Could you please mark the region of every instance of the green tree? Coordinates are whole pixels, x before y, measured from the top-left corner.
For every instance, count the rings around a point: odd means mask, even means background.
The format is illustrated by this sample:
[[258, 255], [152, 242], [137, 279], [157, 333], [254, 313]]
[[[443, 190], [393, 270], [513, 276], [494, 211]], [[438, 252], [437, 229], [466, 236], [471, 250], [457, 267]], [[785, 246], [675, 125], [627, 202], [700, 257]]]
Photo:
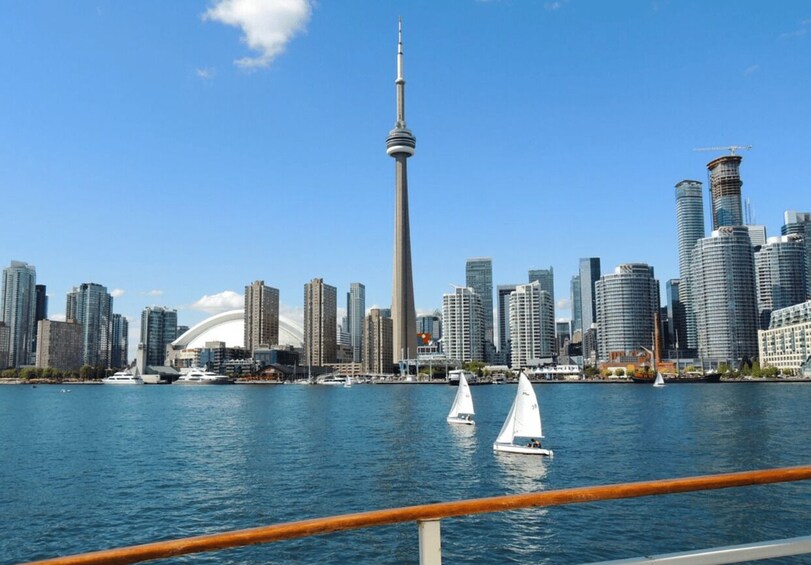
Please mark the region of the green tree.
[[614, 370], [614, 374], [617, 376], [621, 376], [620, 377], [625, 376], [625, 370], [622, 368], [618, 368]]
[[762, 377], [762, 370], [758, 361], [756, 360], [752, 363], [751, 370], [751, 376], [758, 378]]
[[88, 380], [94, 377], [95, 371], [93, 367], [89, 365], [83, 365], [79, 371], [79, 377], [83, 380]]

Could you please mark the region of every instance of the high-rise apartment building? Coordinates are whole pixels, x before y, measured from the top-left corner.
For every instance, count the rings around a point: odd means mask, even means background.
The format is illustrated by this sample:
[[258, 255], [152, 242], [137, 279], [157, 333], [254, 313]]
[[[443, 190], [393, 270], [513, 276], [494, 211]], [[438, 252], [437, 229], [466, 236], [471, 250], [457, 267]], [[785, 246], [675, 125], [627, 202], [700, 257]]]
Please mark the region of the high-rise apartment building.
[[112, 343], [112, 318], [113, 298], [107, 291], [107, 287], [94, 283], [84, 283], [69, 292], [67, 296], [66, 315], [67, 321], [76, 321], [81, 325], [83, 334], [82, 356], [85, 365], [109, 367]]
[[392, 338], [392, 322], [391, 318], [383, 316], [380, 309], [373, 308], [365, 318], [362, 332], [363, 346], [363, 370], [368, 373], [373, 374], [390, 373], [394, 367], [391, 342]]
[[682, 295], [685, 291], [686, 285], [682, 284], [681, 279], [669, 279], [666, 284], [666, 313], [667, 327], [667, 332], [668, 339], [665, 345], [667, 349], [672, 351], [672, 355], [667, 355], [663, 354], [663, 357], [671, 356], [676, 357], [686, 357], [687, 350], [687, 321], [685, 304], [682, 300]]
[[322, 278], [315, 278], [304, 285], [304, 338], [305, 360], [308, 365], [315, 366], [322, 366], [336, 362], [337, 344], [337, 288], [324, 283]]
[[82, 327], [77, 321], [63, 322], [44, 319], [38, 323], [38, 340], [36, 362], [36, 368], [52, 368], [64, 371], [76, 371], [83, 365], [83, 334]]
[[768, 329], [772, 311], [804, 302], [806, 295], [806, 285], [805, 245], [802, 236], [795, 234], [769, 238], [766, 244], [760, 247], [754, 254], [760, 329]]
[[799, 370], [811, 357], [811, 300], [785, 308], [773, 310], [769, 329], [758, 331], [759, 351], [759, 359], [762, 367], [772, 366], [784, 369]]
[[419, 316], [417, 318], [417, 330], [419, 335], [430, 334], [432, 341], [437, 342], [442, 336], [442, 331], [441, 312], [437, 310], [434, 314]]
[[571, 333], [573, 341], [581, 341], [579, 340], [575, 340], [575, 334], [578, 333], [582, 336], [582, 302], [580, 290], [580, 275], [578, 274], [571, 277], [570, 288], [571, 314], [572, 314], [571, 323]]
[[258, 280], [245, 287], [244, 296], [244, 346], [252, 356], [255, 349], [267, 349], [279, 343], [279, 290], [265, 285], [263, 280]]
[[10, 353], [9, 349], [10, 345], [10, 335], [9, 326], [5, 324], [5, 322], [0, 321], [0, 370], [9, 368], [9, 361]]
[[484, 361], [485, 340], [484, 335], [484, 320], [481, 296], [471, 288], [457, 287], [453, 293], [443, 294], [443, 351], [447, 358], [463, 362], [474, 361]]
[[363, 341], [362, 337], [365, 315], [365, 286], [360, 283], [356, 282], [350, 284], [350, 290], [347, 296], [347, 325], [345, 329], [349, 334], [350, 346], [352, 350], [352, 361], [358, 363], [362, 363], [362, 357]]
[[796, 234], [802, 236], [806, 252], [805, 256], [806, 272], [806, 298], [811, 300], [811, 212], [804, 213], [793, 211], [786, 211], [784, 214], [784, 224], [781, 229], [782, 235]]
[[710, 237], [699, 240], [694, 249], [690, 270], [691, 276], [691, 296], [694, 302], [698, 337], [698, 353], [703, 363], [708, 363], [712, 367], [722, 363], [729, 363], [737, 367], [744, 360], [753, 358], [757, 353], [757, 338], [758, 316], [754, 268], [754, 258], [747, 226], [726, 226], [714, 231]]
[[129, 366], [128, 355], [128, 319], [120, 314], [112, 314], [112, 334], [111, 357], [111, 366], [115, 368], [121, 368]]
[[11, 265], [3, 270], [2, 291], [0, 306], [0, 322], [4, 322], [8, 329], [8, 367], [18, 367], [32, 363], [33, 340], [35, 335], [36, 295], [36, 271], [34, 266], [18, 261], [11, 261]]
[[528, 284], [522, 285], [517, 285], [515, 290], [510, 296], [511, 369], [518, 370], [527, 367], [531, 360], [553, 357], [555, 348], [555, 332], [554, 309], [551, 297], [547, 291], [541, 289], [540, 283], [536, 280]]
[[684, 308], [684, 333], [679, 337], [680, 349], [696, 351], [697, 346], [697, 334], [690, 292], [690, 267], [693, 249], [697, 241], [705, 237], [705, 226], [704, 217], [702, 183], [694, 180], [683, 180], [675, 185], [676, 215], [678, 244], [679, 276], [681, 283], [679, 287], [679, 299]]
[[737, 226], [744, 225], [741, 198], [741, 191], [742, 183], [739, 170], [742, 157], [738, 155], [728, 155], [717, 158], [707, 164], [709, 174], [710, 190], [712, 205], [713, 231], [723, 226]]
[[750, 241], [753, 248], [757, 248], [762, 246], [766, 244], [767, 242], [766, 226], [762, 225], [746, 225], [750, 237]]
[[466, 285], [480, 296], [484, 327], [485, 351], [483, 360], [492, 360], [495, 350], [493, 324], [493, 299], [492, 262], [491, 258], [469, 258], [466, 263]]
[[654, 346], [655, 320], [659, 309], [659, 283], [654, 277], [654, 269], [645, 263], [620, 264], [611, 274], [603, 275], [596, 285], [597, 327], [598, 354], [600, 359], [607, 361], [615, 358], [638, 353], [644, 348], [652, 350]]
[[546, 291], [549, 295], [552, 301], [554, 307], [555, 303], [554, 280], [554, 270], [552, 266], [547, 269], [532, 269], [528, 271], [528, 282], [531, 283], [535, 281], [539, 281], [541, 290]]
[[407, 159], [414, 154], [416, 139], [406, 125], [405, 116], [405, 83], [403, 71], [404, 64], [401, 21], [398, 26], [397, 77], [395, 82], [397, 104], [395, 125], [387, 137], [387, 154], [395, 159], [395, 210], [393, 274], [391, 317], [393, 326], [393, 360], [397, 362], [417, 356], [416, 313], [414, 297], [410, 237], [409, 205], [407, 175]]
[[36, 348], [38, 325], [39, 321], [47, 319], [48, 315], [48, 303], [47, 290], [45, 285], [38, 284], [35, 286], [36, 292], [36, 305], [35, 312], [34, 335], [32, 341], [32, 357], [36, 357]]
[[512, 285], [499, 285], [497, 288], [497, 311], [498, 325], [497, 323], [499, 344], [498, 351], [498, 363], [505, 365], [510, 366], [511, 337], [510, 332], [510, 294], [515, 291], [517, 285]]
[[571, 339], [571, 325], [570, 321], [555, 321], [555, 346], [557, 354], [563, 356], [567, 355], [566, 349]]
[[144, 361], [139, 361], [139, 368], [142, 372], [146, 366], [165, 366], [166, 352], [166, 347], [177, 338], [177, 311], [165, 307], [152, 306], [143, 309], [141, 320], [141, 335], [139, 349]]
[[594, 359], [598, 351], [592, 348], [597, 345], [597, 339], [586, 340], [585, 335], [597, 321], [596, 316], [596, 305], [595, 286], [601, 275], [600, 258], [581, 258], [579, 266], [580, 288], [581, 316], [581, 330], [584, 337], [583, 342], [583, 355], [585, 359]]

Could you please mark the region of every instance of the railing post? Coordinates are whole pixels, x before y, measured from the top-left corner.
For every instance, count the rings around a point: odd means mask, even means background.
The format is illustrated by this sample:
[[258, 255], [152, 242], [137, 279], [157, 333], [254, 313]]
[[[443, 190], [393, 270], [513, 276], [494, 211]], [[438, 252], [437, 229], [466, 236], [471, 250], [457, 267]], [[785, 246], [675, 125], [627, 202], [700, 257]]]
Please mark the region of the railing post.
[[441, 547], [440, 520], [434, 519], [432, 520], [418, 521], [419, 541], [419, 565], [441, 565], [442, 560]]

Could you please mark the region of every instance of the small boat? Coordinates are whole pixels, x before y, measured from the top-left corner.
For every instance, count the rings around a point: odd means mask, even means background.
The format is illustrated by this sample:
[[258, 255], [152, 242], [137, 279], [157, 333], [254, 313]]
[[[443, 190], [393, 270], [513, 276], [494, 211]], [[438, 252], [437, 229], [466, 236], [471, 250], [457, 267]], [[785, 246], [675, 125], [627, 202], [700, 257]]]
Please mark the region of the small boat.
[[187, 385], [209, 385], [232, 384], [234, 381], [230, 378], [224, 375], [220, 375], [206, 370], [202, 368], [193, 368], [177, 379], [174, 384]]
[[471, 393], [466, 377], [462, 374], [459, 379], [458, 389], [456, 394], [450, 411], [447, 417], [447, 423], [474, 425], [473, 417], [475, 413]]
[[[543, 437], [540, 412], [535, 393], [531, 384], [525, 374], [520, 372], [516, 395], [509, 413], [499, 434], [493, 445], [494, 451], [523, 454], [553, 456], [553, 451], [542, 447], [540, 441]], [[522, 441], [516, 444], [517, 439]]]
[[657, 372], [655, 380], [653, 384], [653, 386], [659, 388], [659, 387], [663, 387], [665, 386], [665, 382], [663, 376], [661, 372]]
[[343, 386], [345, 387], [343, 388], [348, 388], [352, 387], [353, 384], [351, 375], [347, 375]]
[[323, 378], [317, 380], [316, 384], [322, 385], [335, 386], [345, 386], [347, 380], [342, 376], [334, 374], [324, 376]]
[[128, 370], [130, 369], [125, 369], [122, 371], [117, 372], [112, 375], [102, 379], [103, 384], [126, 385], [143, 385], [144, 381], [139, 375], [135, 375]]
[[469, 385], [475, 384], [477, 380], [476, 376], [472, 372], [460, 369], [449, 371], [447, 377], [447, 383], [452, 386], [458, 386], [460, 382], [460, 378], [463, 376], [465, 377]]

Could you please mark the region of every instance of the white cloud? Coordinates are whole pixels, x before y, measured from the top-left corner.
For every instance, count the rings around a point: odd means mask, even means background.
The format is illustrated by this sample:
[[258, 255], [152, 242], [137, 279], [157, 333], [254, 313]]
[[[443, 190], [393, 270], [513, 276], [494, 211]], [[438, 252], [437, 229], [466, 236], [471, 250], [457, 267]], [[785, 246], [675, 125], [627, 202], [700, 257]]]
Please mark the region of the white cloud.
[[743, 75], [745, 76], [749, 76], [756, 72], [760, 69], [760, 65], [754, 64], [756, 65], [751, 65], [744, 70]]
[[243, 295], [229, 290], [211, 295], [205, 295], [190, 306], [191, 309], [203, 311], [212, 314], [244, 307], [244, 299]]
[[558, 10], [564, 6], [569, 0], [556, 0], [551, 2], [547, 2], [544, 4], [544, 8], [549, 11], [554, 11]]
[[265, 67], [277, 56], [283, 52], [287, 44], [297, 34], [303, 31], [311, 16], [310, 0], [217, 0], [203, 15], [203, 20], [212, 20], [240, 28], [243, 34], [241, 39], [252, 50], [258, 52], [258, 56], [244, 58], [234, 61], [236, 65], [245, 68]]
[[149, 296], [155, 297], [160, 296], [164, 294], [164, 291], [160, 289], [155, 289], [148, 291], [144, 295]]
[[66, 321], [66, 314], [64, 313], [60, 313], [58, 314], [54, 314], [49, 316], [48, 320], [58, 321], [62, 321], [62, 322]]
[[125, 290], [116, 288], [111, 291], [110, 294], [113, 298], [117, 298], [122, 296], [125, 294]]
[[570, 309], [571, 307], [571, 300], [567, 298], [561, 298], [563, 299], [558, 299], [556, 302], [556, 308], [559, 309]]
[[203, 80], [210, 80], [214, 78], [216, 74], [216, 69], [208, 67], [203, 68], [199, 68], [195, 70], [196, 76]]

